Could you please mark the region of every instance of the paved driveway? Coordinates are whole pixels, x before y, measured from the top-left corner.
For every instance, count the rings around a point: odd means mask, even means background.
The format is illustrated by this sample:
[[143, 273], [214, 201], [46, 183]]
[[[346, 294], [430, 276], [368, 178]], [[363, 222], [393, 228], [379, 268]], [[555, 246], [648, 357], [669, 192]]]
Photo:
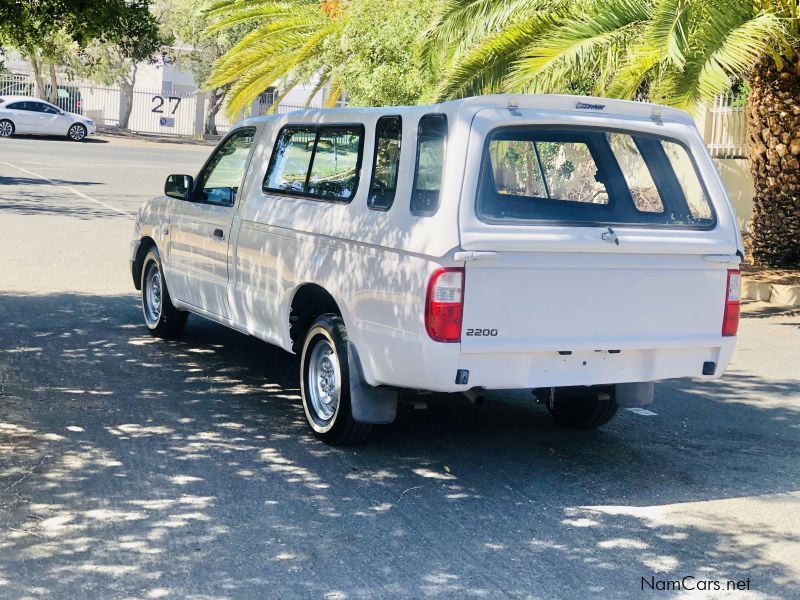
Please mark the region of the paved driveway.
[[[296, 357], [193, 316], [183, 339], [171, 343], [152, 339], [145, 330], [127, 270], [127, 250], [134, 212], [143, 199], [158, 193], [166, 174], [197, 171], [209, 148], [114, 139], [77, 144], [42, 138], [0, 139], [0, 554], [0, 597], [64, 598], [463, 597], [575, 598], [635, 596], [673, 580], [742, 580], [737, 598], [800, 597], [800, 312], [755, 305], [747, 309], [733, 366], [721, 381], [701, 384], [681, 379], [658, 385], [656, 403], [643, 414], [625, 411], [603, 430], [583, 434], [561, 430], [523, 393], [495, 393], [481, 409], [458, 397], [433, 396], [425, 409], [404, 408], [397, 423], [379, 429], [366, 446], [348, 449], [326, 448], [307, 433], [299, 403]], [[720, 597], [706, 592], [647, 592], [654, 597]]]

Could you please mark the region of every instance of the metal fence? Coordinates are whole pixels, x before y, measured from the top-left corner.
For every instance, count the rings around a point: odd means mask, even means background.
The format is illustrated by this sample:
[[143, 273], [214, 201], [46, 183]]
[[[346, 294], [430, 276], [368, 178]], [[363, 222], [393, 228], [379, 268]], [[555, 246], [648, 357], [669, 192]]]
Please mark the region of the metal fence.
[[[202, 136], [209, 101], [205, 93], [198, 91], [191, 92], [175, 90], [136, 90], [132, 94], [128, 129], [135, 132], [185, 136]], [[105, 87], [82, 81], [59, 81], [57, 85], [57, 98], [55, 103], [65, 111], [86, 115], [101, 126], [118, 126], [124, 98], [119, 87]], [[32, 77], [25, 75], [0, 75], [0, 95], [13, 95], [36, 96], [36, 87]], [[236, 121], [251, 115], [266, 114], [272, 106], [268, 103], [256, 101], [248, 110], [240, 112]], [[228, 132], [233, 124], [221, 110], [214, 119], [219, 135]], [[283, 113], [305, 108], [301, 106], [280, 103], [274, 112]], [[46, 96], [50, 90], [49, 77], [44, 86]]]
[[746, 156], [747, 144], [747, 116], [745, 107], [736, 105], [737, 96], [730, 94], [723, 94], [715, 97], [711, 104], [707, 109], [704, 135], [706, 143], [712, 156], [720, 158], [738, 158]]

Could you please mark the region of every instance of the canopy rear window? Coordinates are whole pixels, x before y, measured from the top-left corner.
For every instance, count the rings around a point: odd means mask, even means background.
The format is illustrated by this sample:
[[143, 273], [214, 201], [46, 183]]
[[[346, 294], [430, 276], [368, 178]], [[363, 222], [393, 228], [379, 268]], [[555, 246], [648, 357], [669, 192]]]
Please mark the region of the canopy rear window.
[[530, 126], [498, 129], [489, 135], [485, 147], [477, 201], [478, 216], [487, 222], [562, 223], [585, 225], [627, 224], [645, 226], [711, 228], [715, 223], [714, 212], [687, 149], [676, 141], [651, 135], [598, 129], [550, 128]]

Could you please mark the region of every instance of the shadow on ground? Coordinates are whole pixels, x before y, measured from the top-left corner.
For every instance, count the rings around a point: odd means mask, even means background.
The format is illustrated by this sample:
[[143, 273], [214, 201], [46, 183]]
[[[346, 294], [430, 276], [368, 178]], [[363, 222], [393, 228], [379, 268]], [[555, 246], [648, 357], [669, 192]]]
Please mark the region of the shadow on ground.
[[264, 597], [281, 590], [318, 597], [521, 596], [574, 596], [576, 589], [608, 596], [639, 597], [642, 577], [752, 577], [756, 591], [776, 595], [799, 595], [797, 565], [771, 554], [776, 546], [800, 543], [797, 532], [777, 530], [753, 520], [744, 525], [723, 512], [700, 519], [637, 508], [800, 490], [796, 450], [800, 432], [799, 381], [766, 382], [744, 373], [711, 383], [670, 382], [659, 389], [658, 417], [647, 419], [625, 411], [603, 431], [578, 433], [561, 430], [523, 394], [498, 393], [480, 410], [459, 397], [431, 396], [428, 410], [403, 409], [397, 423], [378, 429], [366, 446], [347, 449], [326, 448], [308, 433], [299, 402], [296, 357], [193, 316], [181, 341], [165, 342], [151, 338], [143, 327], [136, 298], [58, 294], [43, 296], [0, 295], [0, 503], [0, 595], [21, 596]]
[[88, 136], [81, 142], [76, 142], [69, 139], [65, 136], [51, 135], [45, 135], [15, 134], [12, 139], [17, 140], [40, 141], [61, 142], [71, 144], [85, 143], [88, 144], [105, 144], [109, 141], [92, 136]]

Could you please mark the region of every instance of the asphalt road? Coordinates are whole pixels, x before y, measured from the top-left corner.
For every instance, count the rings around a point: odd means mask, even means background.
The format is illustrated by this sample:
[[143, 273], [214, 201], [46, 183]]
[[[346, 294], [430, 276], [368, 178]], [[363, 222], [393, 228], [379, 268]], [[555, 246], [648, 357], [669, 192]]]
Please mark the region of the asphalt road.
[[[681, 379], [657, 385], [656, 403], [644, 415], [625, 410], [604, 429], [582, 434], [560, 429], [522, 393], [495, 393], [481, 409], [458, 397], [431, 397], [427, 409], [404, 408], [396, 424], [378, 429], [366, 446], [337, 450], [320, 445], [306, 430], [298, 396], [296, 357], [197, 317], [191, 317], [184, 339], [158, 342], [146, 333], [127, 268], [131, 216], [144, 199], [159, 192], [166, 174], [197, 171], [209, 148], [114, 139], [75, 144], [57, 140], [26, 138], [0, 141], [0, 541], [0, 598], [283, 598], [498, 597], [533, 598], [642, 597], [642, 579], [661, 581], [751, 580], [735, 598], [800, 597], [800, 311], [749, 306], [733, 365], [720, 381], [703, 384]], [[650, 597], [724, 597], [726, 592], [647, 591]]]

